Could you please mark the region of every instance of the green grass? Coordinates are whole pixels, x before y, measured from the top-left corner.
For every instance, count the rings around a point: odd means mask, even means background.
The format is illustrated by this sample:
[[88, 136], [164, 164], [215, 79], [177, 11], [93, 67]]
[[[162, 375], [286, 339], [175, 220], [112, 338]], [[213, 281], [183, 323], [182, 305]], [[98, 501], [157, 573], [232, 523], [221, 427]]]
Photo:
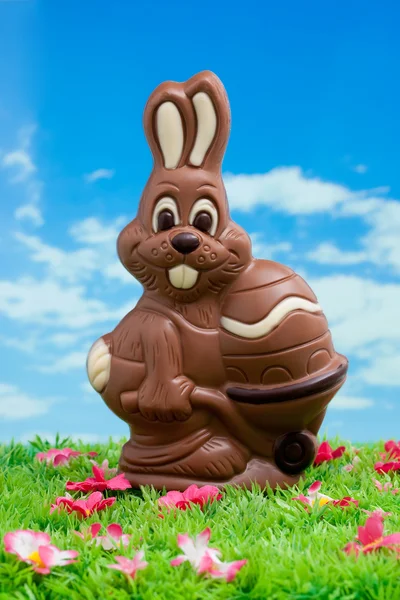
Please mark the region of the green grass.
[[[372, 481], [374, 464], [383, 448], [382, 443], [363, 447], [359, 455], [363, 461], [351, 473], [342, 470], [350, 456], [308, 470], [304, 481], [295, 489], [275, 492], [255, 489], [251, 492], [228, 488], [222, 500], [206, 507], [203, 513], [196, 507], [191, 511], [172, 513], [160, 520], [156, 504], [157, 493], [148, 487], [138, 491], [108, 493], [118, 497], [117, 502], [110, 508], [82, 524], [75, 515], [49, 513], [50, 504], [57, 496], [64, 495], [66, 480], [80, 481], [91, 475], [91, 465], [87, 457], [74, 458], [70, 464], [56, 469], [33, 460], [38, 448], [16, 444], [0, 446], [0, 534], [17, 529], [43, 530], [49, 533], [54, 544], [62, 549], [75, 549], [79, 551], [78, 563], [55, 569], [50, 575], [41, 576], [0, 548], [0, 600], [56, 600], [63, 598], [75, 600], [143, 598], [147, 600], [190, 599], [263, 599], [395, 600], [400, 598], [400, 562], [387, 550], [355, 559], [344, 554], [341, 549], [356, 536], [358, 524], [364, 524], [367, 517], [362, 509], [372, 510], [378, 507], [394, 514], [385, 519], [385, 533], [400, 531], [399, 496], [378, 492]], [[247, 558], [248, 562], [232, 583], [197, 576], [188, 564], [173, 568], [169, 563], [179, 552], [176, 543], [177, 532], [195, 535], [207, 526], [212, 529], [211, 546], [220, 548], [224, 561]], [[126, 533], [132, 534], [131, 545], [123, 551], [126, 556], [133, 556], [135, 546], [144, 549], [149, 566], [138, 574], [135, 581], [130, 582], [120, 573], [108, 569], [106, 565], [114, 562], [112, 553], [86, 544], [73, 534], [72, 530], [97, 521], [105, 523], [119, 522]], [[290, 499], [317, 479], [323, 480], [323, 492], [335, 498], [351, 495], [360, 501], [359, 507], [342, 508], [327, 506], [308, 515], [302, 504]], [[121, 444], [83, 445], [64, 441], [64, 445], [70, 445], [82, 451], [97, 450], [99, 462], [108, 457], [111, 466], [116, 466]], [[378, 476], [383, 482], [388, 476]], [[400, 485], [394, 478], [395, 488]]]

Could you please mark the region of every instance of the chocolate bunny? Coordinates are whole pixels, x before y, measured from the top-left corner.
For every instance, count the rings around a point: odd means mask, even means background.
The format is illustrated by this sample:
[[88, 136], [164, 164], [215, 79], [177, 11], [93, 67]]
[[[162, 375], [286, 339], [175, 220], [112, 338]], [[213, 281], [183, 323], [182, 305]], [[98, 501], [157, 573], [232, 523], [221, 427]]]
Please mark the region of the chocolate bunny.
[[118, 237], [118, 254], [123, 265], [143, 285], [144, 293], [132, 311], [112, 331], [96, 341], [89, 352], [87, 364], [89, 380], [113, 412], [130, 425], [130, 440], [124, 445], [119, 466], [134, 486], [149, 484], [157, 488], [184, 489], [192, 483], [211, 483], [220, 487], [228, 483], [250, 486], [254, 482], [272, 487], [293, 484], [314, 458], [316, 435], [324, 417], [326, 406], [346, 379], [347, 359], [335, 352], [324, 314], [307, 284], [290, 269], [271, 261], [253, 259], [248, 234], [231, 220], [220, 169], [230, 130], [230, 112], [225, 90], [216, 75], [205, 70], [184, 83], [164, 82], [152, 93], [145, 108], [144, 126], [155, 164], [141, 199], [137, 216]]

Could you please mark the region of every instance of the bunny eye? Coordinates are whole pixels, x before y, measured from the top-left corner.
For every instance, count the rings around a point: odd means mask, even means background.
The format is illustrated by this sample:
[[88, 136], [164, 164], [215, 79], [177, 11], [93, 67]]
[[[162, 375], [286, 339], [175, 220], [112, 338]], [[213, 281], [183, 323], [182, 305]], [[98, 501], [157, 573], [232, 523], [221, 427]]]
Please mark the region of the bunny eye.
[[208, 199], [201, 199], [196, 201], [190, 212], [189, 219], [189, 223], [201, 231], [208, 233], [211, 235], [215, 235], [218, 224], [218, 213], [216, 208], [212, 202]]
[[180, 220], [176, 201], [170, 197], [164, 197], [159, 199], [153, 211], [152, 226], [154, 232], [156, 232], [169, 229], [179, 224]]
[[163, 209], [158, 215], [158, 230], [167, 230], [171, 228], [175, 225], [174, 216], [172, 212], [168, 209]]
[[193, 226], [200, 230], [204, 232], [209, 232], [212, 226], [212, 218], [211, 216], [208, 212], [204, 211], [200, 211], [196, 216], [193, 221]]

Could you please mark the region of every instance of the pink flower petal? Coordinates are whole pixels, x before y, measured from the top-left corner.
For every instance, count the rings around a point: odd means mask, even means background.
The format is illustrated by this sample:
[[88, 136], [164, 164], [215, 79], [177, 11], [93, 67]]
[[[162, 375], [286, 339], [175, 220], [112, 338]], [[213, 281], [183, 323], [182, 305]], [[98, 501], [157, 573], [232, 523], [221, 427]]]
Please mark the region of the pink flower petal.
[[171, 491], [166, 494], [166, 495], [159, 498], [157, 503], [161, 506], [175, 506], [178, 501], [184, 500], [183, 494], [181, 492], [175, 491]]
[[343, 549], [344, 552], [349, 555], [354, 554], [358, 555], [360, 551], [361, 547], [360, 545], [355, 542], [349, 542]]
[[370, 516], [371, 516], [383, 519], [384, 518], [387, 516], [391, 516], [392, 514], [393, 513], [383, 511], [381, 508], [378, 508], [373, 511], [369, 511], [365, 509], [362, 509], [363, 511], [364, 512]]
[[210, 555], [206, 553], [201, 557], [197, 571], [197, 574], [210, 573], [211, 573], [214, 567], [215, 563], [211, 556]]
[[37, 532], [30, 530], [16, 530], [16, 531], [5, 533], [4, 540], [5, 551], [16, 555], [22, 560], [28, 559], [29, 555], [38, 550], [40, 545], [45, 546], [51, 543], [50, 537], [47, 533], [41, 532]]
[[121, 525], [117, 523], [114, 523], [109, 525], [106, 529], [108, 535], [116, 540], [118, 540], [122, 537], [123, 533], [123, 531]]
[[108, 480], [106, 480], [107, 488], [107, 489], [112, 490], [124, 490], [129, 489], [132, 487], [130, 483], [126, 478], [125, 474], [123, 473], [122, 473]]
[[94, 523], [89, 527], [90, 533], [92, 538], [95, 538], [98, 534], [102, 527], [102, 524], [100, 523]]
[[233, 581], [237, 574], [242, 568], [242, 567], [248, 563], [247, 559], [241, 559], [243, 560], [239, 560], [228, 563], [228, 568], [226, 572], [226, 581], [229, 582]]
[[358, 534], [357, 538], [363, 545], [367, 545], [382, 537], [383, 531], [383, 523], [381, 518], [375, 517], [369, 517], [366, 522], [364, 526], [358, 527]]
[[308, 491], [310, 495], [311, 494], [318, 492], [321, 488], [322, 484], [321, 481], [316, 481], [309, 487]]
[[311, 499], [308, 497], [302, 494], [299, 494], [299, 496], [291, 498], [293, 499], [291, 500], [297, 500], [301, 502], [306, 505], [311, 506], [312, 504]]
[[182, 564], [184, 562], [188, 560], [186, 556], [182, 555], [180, 555], [174, 559], [170, 561], [171, 566], [178, 566]]
[[358, 506], [359, 502], [359, 501], [355, 499], [348, 496], [346, 496], [339, 500], [334, 500], [333, 503], [334, 506], [346, 507], [352, 505]]
[[387, 546], [396, 545], [400, 545], [400, 532], [398, 533], [394, 533], [384, 537], [383, 542], [382, 540], [382, 545]]
[[165, 496], [159, 498], [158, 503], [159, 506], [175, 507], [181, 510], [185, 510], [196, 504], [203, 508], [208, 501], [211, 503], [215, 500], [218, 500], [223, 497], [219, 490], [214, 486], [207, 485], [199, 488], [197, 485], [193, 484], [187, 488], [184, 492], [172, 491], [168, 492]]
[[60, 454], [59, 454], [55, 456], [53, 460], [53, 465], [56, 466], [57, 466], [68, 463], [68, 457], [64, 455]]
[[141, 551], [136, 554], [132, 560], [122, 556], [116, 556], [115, 558], [118, 564], [111, 565], [107, 565], [109, 568], [121, 571], [130, 578], [134, 579], [137, 571], [145, 568], [148, 564], [147, 562], [142, 560], [145, 554]]
[[94, 492], [89, 495], [89, 496], [86, 501], [87, 507], [91, 511], [103, 500], [103, 496], [101, 492]]

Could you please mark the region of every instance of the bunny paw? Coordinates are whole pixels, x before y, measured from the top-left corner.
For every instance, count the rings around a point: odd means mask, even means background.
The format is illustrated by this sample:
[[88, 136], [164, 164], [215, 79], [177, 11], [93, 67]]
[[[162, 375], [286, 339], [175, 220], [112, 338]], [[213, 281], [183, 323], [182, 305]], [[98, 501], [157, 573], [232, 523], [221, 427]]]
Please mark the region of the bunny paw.
[[93, 345], [88, 353], [87, 364], [87, 372], [90, 383], [95, 390], [99, 393], [103, 391], [108, 382], [110, 377], [111, 355], [108, 346], [102, 338], [99, 338]]

